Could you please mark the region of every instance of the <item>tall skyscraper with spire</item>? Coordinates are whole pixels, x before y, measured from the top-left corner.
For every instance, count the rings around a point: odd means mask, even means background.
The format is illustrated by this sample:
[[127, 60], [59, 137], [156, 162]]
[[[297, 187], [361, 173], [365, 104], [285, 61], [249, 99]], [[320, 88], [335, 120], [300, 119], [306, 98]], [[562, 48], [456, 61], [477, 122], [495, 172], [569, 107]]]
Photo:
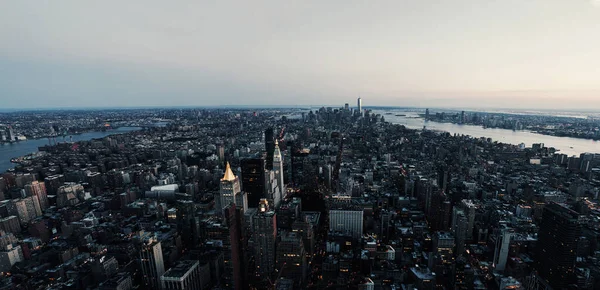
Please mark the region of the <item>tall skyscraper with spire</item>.
[[286, 187], [284, 183], [283, 160], [283, 158], [277, 140], [275, 140], [275, 147], [273, 161], [273, 169], [278, 185], [279, 192], [274, 194], [278, 194], [277, 198], [274, 198], [274, 203], [276, 209], [284, 196], [285, 198], [286, 191]]
[[217, 209], [221, 211], [230, 204], [232, 203], [236, 205], [236, 207], [241, 208], [246, 212], [248, 208], [247, 203], [247, 197], [245, 193], [241, 191], [240, 182], [238, 177], [234, 175], [230, 167], [230, 165], [227, 161], [225, 172], [223, 177], [220, 182], [220, 186], [219, 197], [217, 200]]

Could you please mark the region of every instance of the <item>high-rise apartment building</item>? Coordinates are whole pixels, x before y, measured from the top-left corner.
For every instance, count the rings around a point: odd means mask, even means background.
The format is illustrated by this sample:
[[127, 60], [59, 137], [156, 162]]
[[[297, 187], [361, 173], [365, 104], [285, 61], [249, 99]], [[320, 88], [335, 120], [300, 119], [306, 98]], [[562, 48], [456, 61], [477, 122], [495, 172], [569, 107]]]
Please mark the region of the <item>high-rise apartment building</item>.
[[8, 214], [17, 216], [22, 224], [26, 224], [37, 216], [36, 207], [32, 196], [27, 198], [19, 199], [15, 199], [8, 201], [7, 206]]
[[46, 190], [48, 195], [56, 195], [58, 191], [59, 187], [61, 187], [65, 181], [65, 177], [61, 174], [57, 174], [59, 175], [54, 175], [46, 177], [44, 180]]
[[0, 271], [5, 272], [9, 272], [15, 263], [20, 262], [24, 260], [23, 252], [21, 246], [17, 245], [13, 246], [14, 245], [8, 245], [0, 251]]
[[16, 233], [20, 233], [21, 232], [20, 221], [18, 217], [14, 215], [12, 215], [5, 218], [1, 218], [0, 221], [0, 230], [2, 230], [6, 232]]
[[37, 181], [34, 181], [29, 184], [25, 186], [25, 192], [26, 190], [28, 196], [36, 196], [39, 201], [40, 206], [42, 211], [48, 208], [48, 201], [45, 183]]

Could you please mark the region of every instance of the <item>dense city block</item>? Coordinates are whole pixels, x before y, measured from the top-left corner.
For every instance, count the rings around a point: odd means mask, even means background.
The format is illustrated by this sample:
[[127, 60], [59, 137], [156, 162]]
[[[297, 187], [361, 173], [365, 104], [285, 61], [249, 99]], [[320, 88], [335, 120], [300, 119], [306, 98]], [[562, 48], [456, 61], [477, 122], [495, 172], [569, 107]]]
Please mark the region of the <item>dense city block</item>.
[[[19, 140], [15, 130], [28, 138], [50, 137], [39, 153], [17, 161], [15, 168], [0, 174], [0, 289], [92, 289], [109, 290], [146, 289], [348, 289], [600, 289], [600, 213], [598, 205], [600, 178], [600, 154], [587, 153], [570, 157], [540, 143], [529, 147], [499, 143], [488, 139], [421, 129], [417, 130], [385, 121], [387, 116], [362, 107], [360, 98], [356, 106], [325, 107], [313, 109], [161, 109], [30, 112], [18, 119], [19, 114], [0, 114], [0, 120], [15, 124], [1, 132], [14, 132], [2, 140]], [[106, 129], [107, 137], [78, 141], [53, 137]], [[480, 115], [458, 113], [459, 122], [480, 124]], [[500, 123], [518, 127], [527, 122], [503, 118]], [[448, 120], [448, 116], [428, 111], [426, 118]], [[585, 132], [598, 137], [597, 128], [586, 128]], [[120, 127], [135, 127], [129, 131], [110, 131]], [[481, 118], [486, 125], [497, 118]]]

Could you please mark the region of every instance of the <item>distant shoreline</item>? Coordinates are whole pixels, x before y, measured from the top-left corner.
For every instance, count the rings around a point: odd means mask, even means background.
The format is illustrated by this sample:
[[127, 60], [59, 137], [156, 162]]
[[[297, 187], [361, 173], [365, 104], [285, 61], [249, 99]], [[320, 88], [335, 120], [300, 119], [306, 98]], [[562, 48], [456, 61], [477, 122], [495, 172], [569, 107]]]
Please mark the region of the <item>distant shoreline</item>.
[[[114, 110], [142, 110], [165, 109], [238, 109], [242, 110], [253, 109], [286, 109], [309, 110], [324, 107], [339, 107], [339, 105], [330, 105], [233, 105], [195, 106], [134, 106], [112, 107], [58, 107], [36, 108], [8, 108], [0, 109], [0, 113], [29, 112], [58, 111], [91, 111]], [[372, 109], [376, 110], [385, 109], [397, 109], [424, 110], [428, 108], [432, 110], [462, 111], [477, 112], [502, 113], [512, 114], [517, 112], [533, 114], [543, 112], [559, 112], [600, 114], [600, 109], [578, 108], [565, 109], [537, 108], [487, 108], [465, 107], [441, 107], [419, 106], [397, 106], [384, 105], [380, 106], [363, 106], [364, 109]]]
[[122, 127], [128, 127], [126, 126], [122, 126], [120, 127], [114, 127], [109, 130], [104, 130], [106, 131], [100, 130], [88, 130], [80, 132], [72, 133], [65, 135], [58, 135], [54, 136], [48, 135], [50, 136], [31, 137], [25, 136], [27, 139], [23, 140], [7, 141], [0, 141], [0, 144], [11, 144], [23, 142], [26, 142], [30, 140], [38, 140], [50, 138], [61, 138], [65, 139], [65, 137], [70, 136], [75, 136], [87, 133], [94, 132], [101, 132], [112, 131]]

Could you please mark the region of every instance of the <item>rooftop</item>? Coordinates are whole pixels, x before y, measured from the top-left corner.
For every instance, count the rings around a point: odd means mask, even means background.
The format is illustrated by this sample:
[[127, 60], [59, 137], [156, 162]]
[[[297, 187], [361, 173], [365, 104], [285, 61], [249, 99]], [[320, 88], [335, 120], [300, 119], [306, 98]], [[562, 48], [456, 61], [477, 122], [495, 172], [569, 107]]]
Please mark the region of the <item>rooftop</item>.
[[229, 162], [227, 162], [224, 176], [223, 177], [221, 180], [222, 181], [232, 181], [236, 178], [231, 169], [230, 166]]
[[423, 280], [431, 280], [435, 279], [435, 273], [433, 273], [427, 268], [418, 267], [414, 267], [409, 269], [411, 270], [411, 271], [418, 279]]
[[178, 263], [175, 267], [171, 268], [166, 272], [165, 272], [161, 278], [161, 279], [174, 280], [183, 280], [193, 269], [199, 265], [199, 261], [195, 260], [183, 260]]

